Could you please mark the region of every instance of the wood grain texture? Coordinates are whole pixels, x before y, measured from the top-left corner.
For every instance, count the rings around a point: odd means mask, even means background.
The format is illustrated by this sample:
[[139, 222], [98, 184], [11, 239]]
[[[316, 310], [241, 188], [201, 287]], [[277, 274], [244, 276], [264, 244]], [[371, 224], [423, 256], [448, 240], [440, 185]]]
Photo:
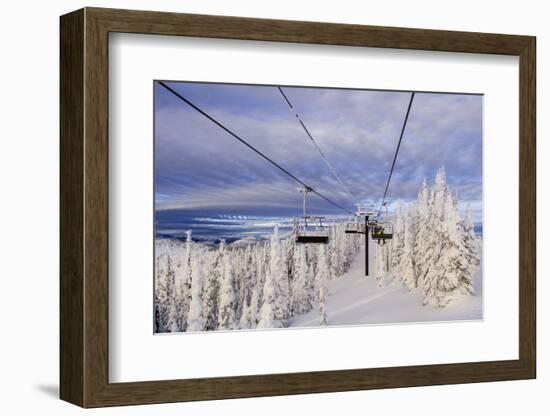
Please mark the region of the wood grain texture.
[[521, 231], [520, 235], [519, 272], [519, 295], [520, 315], [519, 319], [520, 359], [528, 369], [531, 377], [536, 378], [536, 41], [534, 37], [523, 50], [520, 55], [520, 101], [519, 105], [520, 125], [519, 137], [520, 177], [519, 186], [520, 204], [519, 208], [520, 218], [519, 228]]
[[[90, 407], [311, 393], [534, 378], [536, 374], [535, 289], [536, 200], [535, 189], [535, 37], [334, 24], [90, 8], [86, 8], [61, 17], [61, 375], [61, 398], [81, 406]], [[108, 32], [117, 32], [287, 42], [514, 55], [520, 56], [520, 226], [522, 230], [519, 277], [520, 293], [519, 360], [351, 370], [127, 383], [108, 383], [108, 55]]]
[[84, 156], [85, 161], [84, 182], [85, 189], [84, 204], [85, 255], [84, 260], [85, 315], [84, 330], [86, 336], [84, 360], [86, 365], [85, 382], [85, 407], [97, 402], [108, 379], [108, 219], [108, 32], [102, 29], [98, 20], [85, 10], [85, 42], [86, 48], [84, 54], [86, 65], [84, 69], [85, 89], [84, 95], [85, 99]]
[[61, 19], [60, 26], [61, 35], [60, 40], [60, 168], [60, 398], [82, 406], [84, 402], [83, 381], [85, 370], [83, 359], [84, 339], [84, 321], [83, 306], [84, 302], [83, 273], [84, 238], [83, 219], [83, 199], [84, 195], [83, 178], [84, 163], [83, 148], [84, 116], [83, 112], [84, 100], [84, 80], [83, 76], [84, 60], [84, 12], [80, 10]]

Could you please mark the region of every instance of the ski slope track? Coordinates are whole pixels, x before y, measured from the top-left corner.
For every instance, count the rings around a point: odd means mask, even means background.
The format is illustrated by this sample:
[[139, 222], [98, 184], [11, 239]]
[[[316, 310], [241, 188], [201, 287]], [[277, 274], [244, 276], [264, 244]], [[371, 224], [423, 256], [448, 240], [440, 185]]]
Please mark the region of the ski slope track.
[[[371, 242], [369, 249], [370, 276], [364, 276], [365, 264], [364, 255], [360, 254], [356, 256], [350, 270], [341, 277], [328, 282], [327, 315], [327, 324], [332, 326], [376, 324], [409, 323], [447, 321], [482, 320], [482, 294], [481, 273], [482, 267], [477, 271], [474, 281], [475, 294], [471, 296], [465, 296], [442, 308], [422, 305], [423, 297], [420, 288], [409, 291], [397, 280], [386, 279], [381, 288], [372, 273], [374, 243]], [[319, 323], [318, 304], [309, 313], [292, 317], [288, 323], [290, 327], [318, 327]]]

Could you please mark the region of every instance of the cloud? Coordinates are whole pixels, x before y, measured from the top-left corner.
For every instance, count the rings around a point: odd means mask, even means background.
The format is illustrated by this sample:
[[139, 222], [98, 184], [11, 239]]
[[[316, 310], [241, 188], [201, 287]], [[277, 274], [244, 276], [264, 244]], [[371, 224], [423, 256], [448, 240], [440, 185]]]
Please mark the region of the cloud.
[[[300, 126], [276, 87], [186, 83], [171, 83], [173, 87], [227, 127], [303, 181], [336, 202], [351, 208], [354, 202], [365, 201], [378, 202], [382, 196], [410, 97], [410, 93], [396, 92], [285, 87], [285, 91], [310, 131], [354, 197], [350, 197], [334, 177]], [[178, 207], [218, 209], [302, 209], [299, 184], [157, 84], [155, 108], [155, 178], [157, 207], [161, 209]], [[450, 184], [463, 201], [469, 201], [473, 205], [482, 200], [482, 96], [425, 93], [416, 95], [388, 194], [390, 200], [415, 198], [420, 183], [424, 177], [431, 181], [438, 167], [445, 166]], [[339, 212], [320, 198], [312, 196], [308, 204], [312, 210]]]

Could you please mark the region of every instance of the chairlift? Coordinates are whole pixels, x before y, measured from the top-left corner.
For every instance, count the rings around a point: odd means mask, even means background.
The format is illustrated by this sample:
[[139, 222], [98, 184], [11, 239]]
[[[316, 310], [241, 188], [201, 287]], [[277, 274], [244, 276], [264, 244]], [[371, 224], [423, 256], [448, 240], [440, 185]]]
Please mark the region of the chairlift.
[[393, 224], [390, 222], [380, 222], [373, 226], [371, 235], [373, 240], [380, 244], [384, 244], [386, 240], [391, 240], [393, 237]]
[[385, 244], [386, 240], [391, 240], [393, 237], [393, 223], [388, 220], [388, 211], [387, 202], [383, 202], [383, 206], [385, 206], [385, 216], [383, 221], [375, 221], [371, 228], [372, 232], [371, 233], [371, 238], [379, 244]]
[[365, 232], [365, 224], [357, 221], [353, 222], [350, 222], [346, 223], [344, 232], [347, 234], [364, 234]]
[[[328, 230], [326, 228], [323, 224], [324, 217], [309, 215], [307, 214], [306, 205], [307, 194], [313, 190], [309, 187], [305, 187], [300, 191], [304, 193], [303, 206], [303, 216], [301, 217], [302, 221], [298, 226], [296, 236], [296, 243], [304, 243], [327, 244], [329, 240]], [[311, 225], [315, 223], [319, 225]]]
[[[370, 219], [367, 221], [367, 225], [365, 225], [364, 219], [368, 218], [373, 217], [374, 213], [369, 205], [364, 203], [356, 203], [355, 206], [356, 207], [354, 215], [355, 217], [355, 221], [351, 221], [346, 223], [345, 229], [345, 233], [352, 234], [365, 234], [366, 227], [370, 226], [374, 223]], [[361, 222], [360, 219], [363, 219]]]

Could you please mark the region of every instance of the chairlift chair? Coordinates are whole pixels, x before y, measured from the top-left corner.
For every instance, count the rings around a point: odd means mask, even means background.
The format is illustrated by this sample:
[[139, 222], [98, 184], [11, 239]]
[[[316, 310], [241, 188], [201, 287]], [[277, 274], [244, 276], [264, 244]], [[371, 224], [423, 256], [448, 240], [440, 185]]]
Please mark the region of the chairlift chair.
[[380, 244], [384, 244], [386, 240], [391, 240], [393, 237], [393, 224], [388, 221], [384, 222], [379, 222], [371, 227], [372, 233], [371, 231], [371, 236], [373, 240]]
[[[364, 221], [358, 221], [362, 216], [364, 220], [364, 218], [373, 216], [374, 214], [369, 204], [363, 203], [356, 203], [355, 206], [356, 207], [354, 215], [355, 217], [355, 221], [346, 222], [345, 233], [350, 234], [365, 234], [365, 229], [366, 227]], [[368, 226], [372, 225], [372, 221], [370, 219], [368, 222]]]
[[393, 223], [388, 220], [388, 211], [387, 202], [384, 202], [383, 206], [385, 206], [385, 216], [383, 221], [375, 221], [371, 228], [371, 238], [379, 244], [385, 244], [385, 240], [391, 240], [393, 237]]
[[[327, 244], [329, 239], [328, 232], [322, 221], [325, 217], [307, 215], [303, 217], [303, 226], [299, 226], [296, 238], [296, 243], [308, 243]], [[313, 222], [317, 222], [318, 220], [318, 225], [314, 226], [308, 224], [308, 221]]]
[[365, 224], [360, 222], [350, 222], [346, 223], [344, 232], [347, 234], [364, 234], [365, 232]]
[[[328, 230], [326, 228], [323, 224], [324, 217], [308, 215], [306, 208], [306, 202], [307, 194], [313, 190], [309, 187], [305, 187], [300, 191], [304, 193], [302, 222], [298, 227], [295, 239], [296, 243], [304, 243], [327, 244], [329, 240]], [[318, 223], [318, 225], [314, 225], [308, 224], [308, 220], [311, 223]]]

